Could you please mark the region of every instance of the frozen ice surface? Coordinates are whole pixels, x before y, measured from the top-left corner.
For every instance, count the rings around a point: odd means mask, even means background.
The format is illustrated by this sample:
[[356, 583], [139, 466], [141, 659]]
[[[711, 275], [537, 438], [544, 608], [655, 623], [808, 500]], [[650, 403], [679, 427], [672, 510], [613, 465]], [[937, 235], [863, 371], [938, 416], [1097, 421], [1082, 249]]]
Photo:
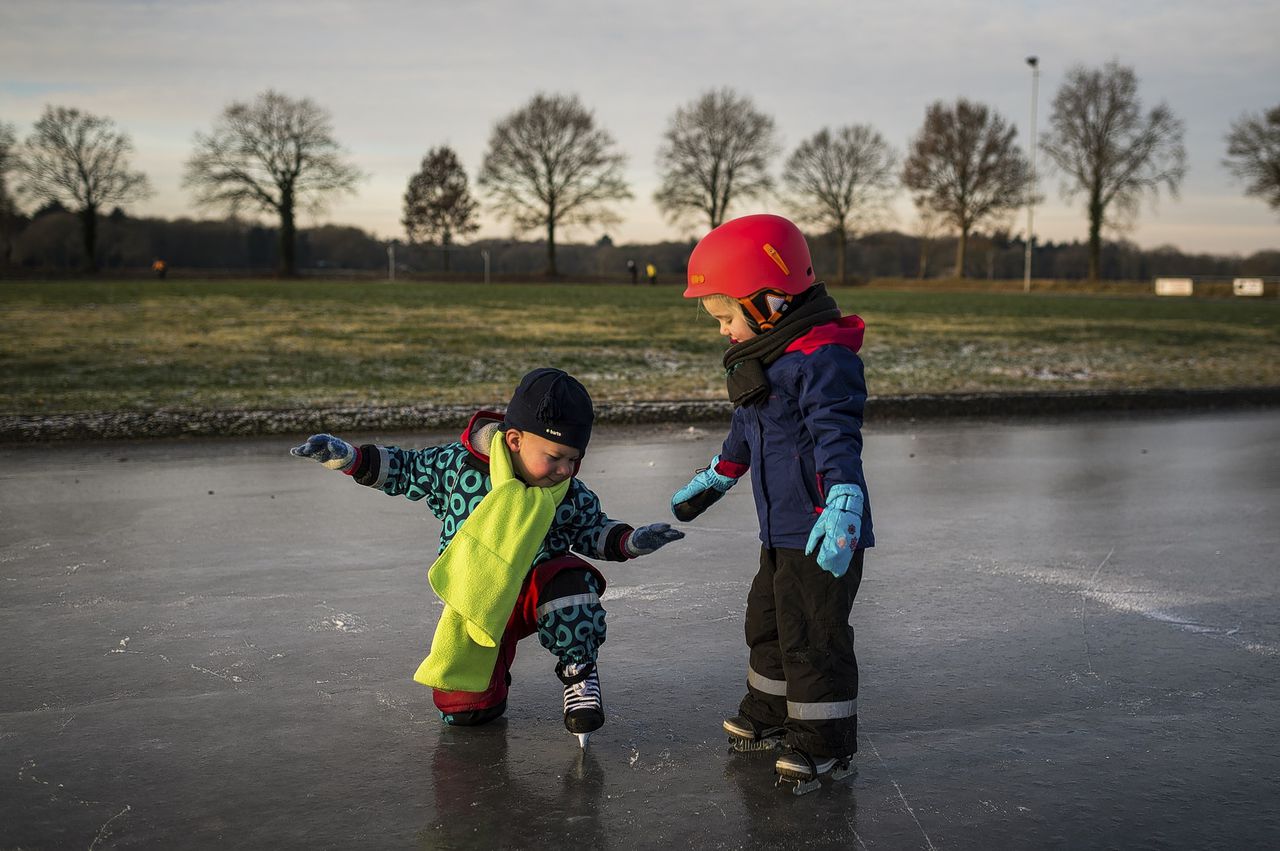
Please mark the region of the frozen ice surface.
[[[1276, 847], [1280, 842], [1280, 623], [1279, 619], [1280, 412], [1052, 422], [948, 422], [868, 428], [866, 458], [878, 538], [853, 615], [862, 670], [860, 747], [854, 775], [799, 798], [774, 787], [773, 754], [730, 754], [719, 722], [736, 711], [745, 676], [741, 615], [757, 555], [749, 488], [738, 488], [692, 525], [685, 540], [627, 565], [606, 564], [609, 635], [600, 659], [608, 720], [584, 751], [562, 728], [561, 691], [550, 657], [532, 639], [520, 645], [507, 718], [481, 729], [444, 728], [425, 690], [411, 681], [439, 613], [425, 579], [439, 526], [422, 504], [386, 497], [287, 453], [293, 438], [0, 448], [0, 807], [0, 847], [316, 847], [531, 848], [566, 841], [583, 848], [927, 848]], [[581, 473], [613, 517], [636, 523], [669, 521], [668, 495], [718, 451], [717, 428], [599, 429]], [[343, 435], [413, 445], [423, 436]]]

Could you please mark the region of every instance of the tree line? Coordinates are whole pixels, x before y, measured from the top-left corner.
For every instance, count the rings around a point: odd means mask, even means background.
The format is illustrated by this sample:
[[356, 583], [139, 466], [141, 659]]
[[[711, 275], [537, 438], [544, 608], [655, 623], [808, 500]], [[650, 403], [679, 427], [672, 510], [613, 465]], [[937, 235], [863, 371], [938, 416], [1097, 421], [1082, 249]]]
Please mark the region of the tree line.
[[[207, 276], [270, 274], [279, 262], [279, 228], [245, 218], [199, 219], [133, 218], [117, 207], [100, 220], [100, 267], [112, 275], [134, 274], [158, 256], [167, 259], [171, 274]], [[396, 279], [480, 281], [487, 270], [492, 280], [529, 280], [542, 278], [546, 257], [546, 239], [483, 239], [444, 248], [439, 243], [395, 241]], [[931, 278], [952, 275], [958, 237], [953, 234], [871, 230], [846, 240], [847, 282], [855, 283], [877, 278]], [[1101, 278], [1145, 281], [1157, 275], [1228, 276], [1280, 276], [1280, 251], [1260, 251], [1248, 257], [1184, 254], [1172, 245], [1143, 250], [1130, 242], [1105, 240], [1100, 253]], [[590, 243], [565, 243], [556, 250], [560, 273], [585, 282], [630, 282], [629, 259], [637, 265], [637, 281], [644, 285], [643, 267], [652, 262], [662, 284], [682, 281], [692, 245], [690, 241], [618, 244], [605, 235]], [[295, 259], [304, 274], [385, 278], [388, 274], [388, 242], [358, 228], [339, 224], [297, 229]], [[79, 217], [55, 202], [23, 216], [8, 275], [55, 275], [82, 265]], [[978, 279], [1014, 279], [1022, 276], [1025, 244], [1020, 236], [1000, 229], [970, 233], [965, 274]], [[1035, 242], [1034, 267], [1039, 278], [1080, 279], [1087, 277], [1089, 248], [1083, 241]], [[809, 233], [816, 273], [834, 282], [840, 253], [835, 234]]]
[[[933, 244], [944, 230], [954, 244], [953, 275], [966, 275], [972, 234], [999, 234], [1010, 214], [1032, 202], [1031, 162], [1017, 140], [1016, 126], [987, 105], [966, 99], [928, 104], [923, 123], [901, 155], [868, 123], [823, 128], [803, 140], [783, 160], [779, 180], [773, 172], [782, 150], [775, 122], [747, 96], [728, 87], [707, 91], [670, 114], [657, 153], [659, 184], [652, 200], [672, 224], [714, 228], [750, 201], [778, 198], [802, 226], [830, 237], [837, 281], [850, 275], [849, 246], [877, 230], [895, 193], [908, 191], [920, 214], [916, 243]], [[1187, 172], [1182, 123], [1165, 102], [1144, 110], [1134, 69], [1112, 62], [1100, 68], [1071, 68], [1052, 102], [1049, 125], [1037, 144], [1056, 173], [1064, 199], [1082, 199], [1087, 221], [1087, 278], [1104, 275], [1103, 228], [1122, 229], [1133, 221], [1144, 198], [1176, 193]], [[262, 212], [276, 219], [274, 261], [282, 276], [298, 270], [298, 210], [318, 210], [336, 195], [354, 192], [364, 177], [334, 137], [329, 113], [317, 103], [268, 90], [249, 101], [231, 103], [216, 118], [210, 130], [196, 133], [183, 180], [197, 206], [229, 213]], [[589, 225], [606, 229], [619, 221], [615, 205], [634, 196], [625, 177], [626, 155], [575, 94], [540, 93], [494, 124], [475, 182], [491, 210], [520, 233], [541, 232], [546, 275], [561, 273], [556, 247], [564, 229]], [[109, 118], [51, 104], [21, 143], [13, 126], [0, 121], [0, 263], [11, 263], [15, 227], [24, 221], [15, 199], [59, 207], [78, 218], [83, 266], [92, 272], [100, 264], [99, 223], [107, 209], [141, 201], [151, 193], [147, 177], [132, 167], [132, 139]], [[476, 231], [481, 202], [473, 196], [466, 172], [453, 149], [441, 145], [428, 151], [405, 189], [402, 221], [409, 244], [438, 246], [447, 271], [451, 246]], [[1229, 128], [1224, 163], [1246, 190], [1280, 211], [1280, 110], [1278, 106], [1259, 115], [1245, 114]]]

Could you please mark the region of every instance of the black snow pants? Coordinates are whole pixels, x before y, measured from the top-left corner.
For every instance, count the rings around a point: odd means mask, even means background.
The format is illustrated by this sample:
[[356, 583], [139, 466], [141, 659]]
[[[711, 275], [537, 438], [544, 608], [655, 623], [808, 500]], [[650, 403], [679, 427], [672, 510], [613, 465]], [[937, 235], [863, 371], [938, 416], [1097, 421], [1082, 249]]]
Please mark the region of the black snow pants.
[[853, 630], [849, 623], [852, 605], [861, 581], [865, 550], [856, 550], [845, 576], [836, 578], [800, 549], [762, 547], [760, 568], [749, 591], [745, 627], [746, 641], [750, 649], [747, 696], [742, 700], [739, 712], [764, 725], [786, 727], [786, 743], [817, 756], [847, 756], [856, 752], [858, 672]]

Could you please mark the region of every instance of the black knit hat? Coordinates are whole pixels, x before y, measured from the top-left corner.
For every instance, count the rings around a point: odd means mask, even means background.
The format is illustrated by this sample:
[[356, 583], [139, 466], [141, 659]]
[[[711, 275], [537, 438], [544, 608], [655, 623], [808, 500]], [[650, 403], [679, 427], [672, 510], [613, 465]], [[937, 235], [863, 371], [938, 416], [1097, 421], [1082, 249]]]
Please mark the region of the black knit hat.
[[562, 370], [551, 368], [538, 368], [525, 375], [517, 387], [507, 407], [504, 420], [507, 427], [534, 433], [554, 442], [575, 448], [584, 454], [590, 438], [594, 414], [591, 398], [582, 384]]

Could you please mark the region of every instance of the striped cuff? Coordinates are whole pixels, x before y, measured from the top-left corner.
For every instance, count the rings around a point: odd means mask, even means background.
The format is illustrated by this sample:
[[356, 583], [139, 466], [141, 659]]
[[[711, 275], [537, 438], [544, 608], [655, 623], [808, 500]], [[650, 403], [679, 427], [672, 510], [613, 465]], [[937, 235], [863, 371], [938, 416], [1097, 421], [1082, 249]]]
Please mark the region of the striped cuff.
[[594, 542], [599, 558], [612, 561], [627, 561], [634, 557], [624, 550], [624, 545], [633, 528], [630, 524], [614, 521], [600, 528]]
[[357, 448], [358, 460], [356, 465], [350, 473], [357, 483], [372, 487], [379, 488], [385, 483], [389, 470], [389, 455], [385, 447], [369, 444]]

